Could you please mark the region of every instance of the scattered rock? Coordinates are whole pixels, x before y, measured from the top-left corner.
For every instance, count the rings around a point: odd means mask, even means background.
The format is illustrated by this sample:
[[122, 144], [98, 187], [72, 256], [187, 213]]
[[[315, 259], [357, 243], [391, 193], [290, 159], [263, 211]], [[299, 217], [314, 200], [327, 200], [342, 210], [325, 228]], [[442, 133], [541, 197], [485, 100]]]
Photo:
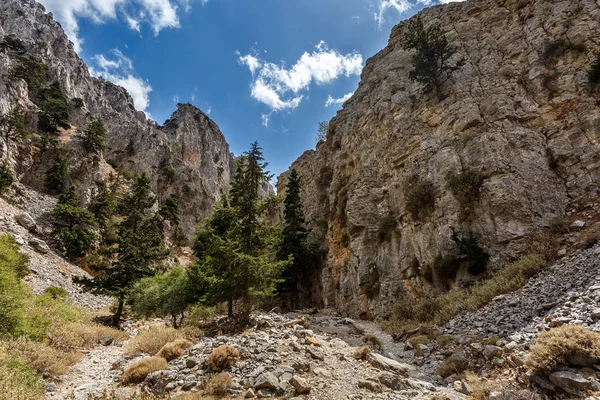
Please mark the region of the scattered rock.
[[357, 383], [359, 388], [363, 388], [375, 393], [381, 393], [382, 389], [381, 385], [375, 382], [367, 380], [361, 380]]
[[28, 243], [33, 248], [40, 253], [45, 254], [47, 254], [50, 250], [50, 249], [44, 241], [36, 238], [31, 238]]
[[274, 374], [270, 372], [266, 372], [258, 376], [255, 380], [253, 385], [254, 389], [258, 390], [263, 389], [276, 389], [279, 383], [278, 378]]
[[294, 388], [297, 395], [306, 394], [310, 392], [311, 388], [311, 387], [306, 379], [294, 375], [290, 381], [290, 383]]

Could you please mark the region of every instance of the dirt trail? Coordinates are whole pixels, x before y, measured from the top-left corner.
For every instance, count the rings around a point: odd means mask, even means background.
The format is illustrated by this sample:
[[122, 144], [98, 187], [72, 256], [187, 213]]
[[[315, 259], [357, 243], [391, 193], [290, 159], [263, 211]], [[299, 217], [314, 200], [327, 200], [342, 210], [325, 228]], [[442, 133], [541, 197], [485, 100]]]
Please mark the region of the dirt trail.
[[106, 390], [116, 386], [115, 379], [120, 376], [120, 372], [112, 370], [113, 364], [121, 359], [124, 353], [124, 344], [120, 343], [117, 345], [105, 346], [101, 346], [89, 351], [79, 363], [71, 367], [68, 373], [62, 377], [63, 381], [57, 384], [56, 390], [46, 394], [46, 400], [88, 400], [88, 394], [94, 396], [100, 394]]

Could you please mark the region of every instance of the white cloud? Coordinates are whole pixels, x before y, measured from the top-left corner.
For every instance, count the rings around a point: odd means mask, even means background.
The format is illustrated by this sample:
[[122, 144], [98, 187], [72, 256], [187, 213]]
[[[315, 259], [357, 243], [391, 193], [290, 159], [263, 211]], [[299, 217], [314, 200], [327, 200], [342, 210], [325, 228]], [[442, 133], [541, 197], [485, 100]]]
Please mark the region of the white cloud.
[[93, 75], [103, 78], [125, 88], [132, 97], [136, 109], [146, 112], [149, 105], [149, 93], [153, 90], [148, 82], [136, 75], [133, 65], [133, 62], [118, 49], [114, 49], [108, 57], [102, 54], [94, 55], [93, 60], [100, 69], [98, 70], [91, 68], [90, 70]]
[[176, 104], [180, 103], [180, 99], [178, 95], [174, 95], [173, 98], [173, 102]]
[[350, 99], [354, 93], [355, 92], [350, 92], [340, 98], [333, 98], [330, 94], [328, 97], [325, 104], [326, 107], [329, 107], [333, 105], [339, 106], [343, 105], [346, 101]]
[[[204, 5], [208, 0], [38, 0], [45, 6], [47, 10], [52, 12], [57, 20], [61, 23], [68, 37], [74, 44], [76, 52], [80, 52], [83, 41], [79, 36], [79, 30], [78, 19], [83, 18], [89, 19], [96, 23], [102, 23], [108, 20], [119, 19], [124, 21], [133, 31], [141, 32], [141, 23], [149, 24], [156, 36], [164, 28], [176, 28], [180, 26], [178, 15], [180, 9], [186, 12], [191, 10], [191, 3], [196, 1]], [[125, 12], [125, 8], [136, 11], [132, 14]]]
[[296, 109], [305, 97], [301, 92], [307, 91], [312, 83], [319, 85], [328, 84], [343, 76], [360, 75], [363, 65], [363, 58], [359, 53], [354, 52], [343, 55], [337, 51], [329, 49], [325, 42], [321, 41], [311, 53], [305, 52], [294, 65], [289, 68], [283, 63], [277, 64], [261, 60], [256, 54], [242, 55], [237, 51], [239, 65], [246, 65], [252, 74], [251, 91], [251, 96], [255, 99], [269, 107], [270, 113], [262, 115], [263, 125], [268, 125], [272, 112]]
[[[386, 16], [390, 11], [394, 11], [400, 14], [405, 12], [414, 6], [419, 4], [427, 6], [433, 4], [435, 0], [377, 0], [377, 8], [374, 14], [374, 18], [380, 28], [385, 21]], [[444, 4], [452, 2], [461, 2], [466, 0], [436, 0], [440, 3]]]

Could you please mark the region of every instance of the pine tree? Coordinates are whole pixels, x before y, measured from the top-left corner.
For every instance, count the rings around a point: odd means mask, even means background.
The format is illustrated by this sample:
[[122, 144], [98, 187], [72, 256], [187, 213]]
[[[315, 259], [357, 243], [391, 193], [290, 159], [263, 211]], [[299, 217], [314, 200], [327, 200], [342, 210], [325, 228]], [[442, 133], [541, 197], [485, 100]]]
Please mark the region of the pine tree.
[[455, 64], [451, 64], [449, 61], [457, 51], [456, 47], [450, 45], [439, 23], [426, 28], [420, 16], [410, 21], [403, 40], [402, 45], [405, 50], [416, 50], [416, 54], [413, 56], [412, 63], [414, 68], [409, 75], [411, 79], [424, 84], [424, 92], [429, 93], [435, 89], [438, 100], [441, 101], [445, 98], [442, 89], [444, 83], [449, 79], [451, 74], [461, 68], [465, 65], [466, 59], [464, 58], [459, 59]]
[[105, 149], [105, 144], [106, 128], [102, 120], [98, 118], [98, 119], [93, 120], [88, 129], [84, 134], [83, 139], [83, 144], [86, 150], [91, 153], [98, 154]]
[[307, 239], [308, 233], [304, 226], [305, 222], [303, 212], [303, 205], [300, 198], [301, 178], [296, 170], [292, 168], [286, 187], [286, 193], [284, 201], [284, 218], [285, 222], [284, 227], [281, 233], [281, 237], [277, 255], [279, 260], [286, 260], [291, 256], [293, 259], [292, 263], [287, 267], [283, 274], [284, 281], [278, 286], [278, 294], [289, 297], [291, 309], [295, 309], [298, 295], [298, 284], [306, 279], [306, 274], [311, 266], [312, 258], [307, 245]]
[[146, 174], [134, 176], [130, 193], [120, 202], [118, 211], [123, 221], [119, 224], [116, 245], [107, 249], [110, 253], [103, 264], [94, 267], [98, 270], [98, 275], [92, 279], [79, 279], [78, 283], [82, 284], [85, 289], [97, 294], [109, 295], [117, 297], [118, 307], [113, 319], [113, 325], [118, 326], [121, 318], [125, 299], [132, 287], [139, 279], [154, 275], [156, 265], [168, 255], [168, 251], [163, 244], [163, 239], [160, 227], [160, 220], [151, 210], [156, 201], [150, 190], [150, 181]]
[[55, 228], [54, 233], [61, 241], [65, 249], [67, 254], [70, 258], [83, 257], [96, 239], [96, 235], [92, 229], [95, 224], [94, 216], [87, 210], [78, 206], [78, 200], [75, 187], [71, 186], [67, 192], [59, 196], [58, 202], [51, 214], [54, 219]]
[[238, 169], [232, 182], [230, 194], [217, 209], [215, 213], [197, 234], [194, 249], [198, 261], [192, 270], [196, 286], [200, 292], [204, 291], [203, 298], [210, 302], [228, 301], [229, 315], [233, 314], [233, 300], [242, 300], [241, 323], [248, 324], [253, 296], [273, 295], [280, 271], [287, 265], [288, 261], [276, 261], [271, 243], [271, 233], [264, 221], [263, 214], [265, 210], [259, 197], [259, 190], [264, 181], [270, 178], [260, 147], [255, 141], [249, 151], [244, 154], [238, 162]]
[[66, 182], [68, 178], [68, 168], [67, 159], [66, 155], [61, 153], [56, 156], [51, 167], [47, 170], [46, 175], [46, 188], [52, 193], [61, 193], [64, 191]]

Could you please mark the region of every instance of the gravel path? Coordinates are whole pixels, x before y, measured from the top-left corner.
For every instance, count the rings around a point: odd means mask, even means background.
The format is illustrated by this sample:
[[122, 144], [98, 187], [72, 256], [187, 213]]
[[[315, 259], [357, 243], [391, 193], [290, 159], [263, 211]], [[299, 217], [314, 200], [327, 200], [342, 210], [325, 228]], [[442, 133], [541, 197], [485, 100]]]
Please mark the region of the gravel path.
[[88, 352], [79, 363], [71, 367], [67, 375], [62, 377], [63, 381], [57, 385], [56, 390], [47, 393], [46, 400], [89, 400], [88, 395], [94, 396], [99, 395], [106, 390], [109, 391], [116, 386], [115, 379], [120, 377], [121, 372], [112, 370], [112, 365], [122, 359], [124, 350], [124, 344], [120, 343], [119, 345], [102, 346]]

